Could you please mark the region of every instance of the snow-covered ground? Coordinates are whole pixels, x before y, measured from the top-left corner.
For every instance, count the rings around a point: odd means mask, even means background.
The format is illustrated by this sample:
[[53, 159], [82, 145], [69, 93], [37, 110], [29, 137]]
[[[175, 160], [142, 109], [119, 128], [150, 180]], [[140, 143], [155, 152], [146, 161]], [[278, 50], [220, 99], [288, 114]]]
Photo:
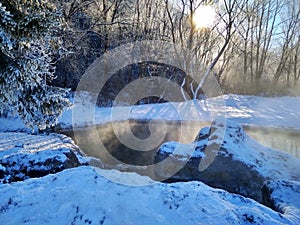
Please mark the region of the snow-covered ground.
[[[283, 204], [284, 211], [277, 212], [250, 199], [221, 190], [212, 188], [200, 182], [193, 182], [170, 184], [157, 183], [148, 178], [132, 173], [123, 173], [113, 170], [96, 169], [90, 166], [81, 166], [39, 178], [27, 177], [24, 181], [8, 184], [0, 184], [0, 224], [175, 224], [300, 224], [299, 205], [294, 202], [300, 199], [300, 188], [299, 180], [293, 181], [292, 191], [283, 192], [286, 183], [272, 183], [270, 191], [275, 186], [276, 191], [269, 194], [276, 200], [275, 204]], [[65, 112], [59, 122], [62, 128], [67, 128], [73, 125], [80, 127], [84, 126], [128, 119], [198, 120], [205, 121], [211, 121], [216, 116], [222, 116], [233, 120], [241, 124], [260, 126], [293, 128], [300, 130], [300, 102], [298, 97], [267, 98], [250, 96], [227, 95], [205, 101], [180, 103], [136, 106], [132, 107], [106, 108], [96, 108], [88, 99], [82, 98], [82, 107], [77, 106], [72, 110]], [[20, 133], [16, 131], [29, 131], [18, 118], [10, 119], [0, 118], [0, 159], [16, 158], [30, 162], [36, 159], [38, 163], [52, 157], [57, 158], [57, 149], [64, 149], [59, 153], [66, 154], [65, 148], [77, 151], [78, 149], [70, 139], [66, 139], [61, 135], [38, 136]], [[241, 145], [237, 148], [233, 146], [235, 159], [250, 161], [254, 166], [257, 158], [266, 156], [256, 155], [248, 151], [242, 152]], [[147, 183], [152, 185], [141, 187], [127, 186], [111, 180], [129, 179], [131, 184]], [[294, 167], [298, 169], [297, 158], [292, 158], [293, 163], [286, 167], [291, 173], [296, 173]], [[246, 145], [255, 148], [259, 148], [259, 144], [249, 139]], [[278, 171], [277, 165], [267, 162], [270, 167], [267, 171], [274, 170]], [[0, 176], [5, 173], [6, 167], [0, 164]], [[63, 146], [55, 146], [56, 140], [62, 140]], [[257, 167], [263, 174], [265, 170], [263, 161], [261, 167]], [[281, 157], [282, 153], [276, 151], [274, 157]], [[78, 156], [81, 162], [90, 160]], [[283, 177], [289, 180], [299, 176]], [[59, 161], [63, 161], [64, 156], [60, 155]], [[266, 176], [273, 175], [266, 172]], [[49, 154], [52, 149], [54, 154]], [[225, 135], [225, 139], [230, 137]]]
[[[195, 142], [188, 144], [184, 144], [176, 142], [168, 142], [162, 145], [156, 155], [156, 161], [155, 174], [162, 179], [170, 179], [177, 181], [191, 181], [195, 180], [202, 181], [211, 186], [220, 188], [249, 197], [265, 204], [268, 202], [267, 198], [268, 194], [262, 192], [261, 188], [265, 182], [280, 180], [300, 182], [300, 160], [285, 152], [265, 147], [252, 139], [246, 134], [241, 126], [227, 119], [226, 124], [215, 122], [211, 125], [210, 130], [207, 126], [201, 130]], [[288, 198], [286, 203], [284, 199], [279, 200], [288, 206], [287, 202], [292, 203]], [[187, 163], [181, 167], [179, 172], [177, 168], [183, 162]], [[297, 186], [298, 194], [300, 194], [300, 186]], [[292, 196], [297, 192], [295, 191], [288, 194]], [[300, 213], [300, 209], [294, 210]]]
[[[271, 179], [283, 179], [300, 181], [300, 159], [297, 158], [283, 151], [269, 148], [262, 145], [248, 136], [240, 125], [230, 120], [227, 120], [225, 125], [222, 123], [215, 123], [211, 132], [207, 126], [200, 131], [200, 136], [209, 137], [212, 139], [206, 138], [202, 139], [187, 145], [184, 148], [184, 144], [176, 142], [168, 142], [162, 145], [160, 149], [160, 153], [173, 154], [180, 160], [188, 160], [188, 158], [195, 157], [209, 158], [207, 155], [211, 153], [211, 152], [207, 146], [213, 145], [218, 146], [223, 149], [214, 148], [216, 155], [221, 155], [225, 158], [232, 158], [232, 160], [241, 162], [256, 171], [264, 177]], [[189, 151], [185, 151], [185, 149], [197, 149], [189, 155]]]
[[244, 124], [249, 125], [268, 127], [278, 127], [291, 128], [295, 129], [300, 130], [300, 97], [277, 97], [271, 98], [252, 96], [226, 95], [224, 98], [226, 106], [227, 117], [237, 122], [242, 125]]
[[[25, 181], [8, 184], [0, 184], [0, 218], [1, 224], [110, 224], [175, 224], [202, 224], [299, 224], [299, 205], [296, 201], [300, 198], [299, 182], [292, 183], [292, 191], [287, 191], [284, 185], [275, 183], [271, 185], [271, 190], [278, 185], [278, 190], [270, 193], [283, 212], [277, 212], [250, 199], [221, 190], [212, 188], [200, 182], [193, 182], [170, 184], [157, 183], [145, 177], [132, 173], [124, 173], [114, 170], [106, 170], [94, 168], [90, 166], [80, 166], [75, 168], [38, 178], [27, 177]], [[0, 135], [1, 160], [19, 158], [16, 162], [28, 165], [34, 161], [39, 163], [52, 157], [61, 160], [57, 151], [62, 149], [61, 156], [69, 149], [79, 151], [71, 140], [62, 135], [32, 135], [21, 133], [5, 132]], [[116, 181], [125, 179], [133, 185], [123, 185]], [[249, 161], [248, 156], [235, 152], [244, 160]], [[7, 165], [3, 165], [0, 169], [5, 172]], [[148, 186], [138, 186], [145, 182]], [[226, 135], [227, 140], [232, 138]], [[39, 166], [44, 167], [41, 163]]]
[[[291, 217], [274, 211], [252, 200], [217, 189], [211, 188], [200, 182], [196, 182], [169, 184], [154, 183], [153, 185], [144, 187], [133, 187], [125, 186], [111, 182], [100, 176], [96, 169], [89, 167], [79, 167], [75, 169], [67, 170], [55, 175], [51, 175], [38, 179], [33, 179], [13, 184], [0, 186], [1, 199], [0, 208], [0, 221], [5, 224], [28, 224], [32, 225], [49, 224], [63, 225], [70, 224], [110, 224], [114, 225], [123, 224], [159, 224], [163, 225], [170, 224], [210, 224], [215, 225], [220, 224], [297, 224]], [[135, 174], [126, 174], [126, 179], [148, 179]], [[112, 176], [123, 176], [117, 171], [105, 171]]]
[[[155, 119], [170, 120], [174, 121], [179, 120], [211, 121], [217, 116], [221, 116], [225, 118], [230, 119], [242, 125], [248, 125], [272, 127], [279, 127], [292, 128], [300, 130], [300, 97], [278, 97], [270, 98], [254, 96], [228, 95], [195, 102], [189, 101], [182, 103], [175, 103], [153, 104], [127, 107], [105, 108], [99, 108], [87, 101], [84, 102], [83, 107], [73, 109], [65, 112], [60, 121], [63, 127], [71, 125], [73, 123], [78, 126], [96, 124], [101, 124], [106, 122], [130, 119]], [[75, 112], [72, 117], [73, 110]]]
[[11, 132], [0, 132], [0, 183], [7, 183], [25, 180], [34, 177], [38, 177], [57, 172], [70, 168], [76, 167], [80, 165], [86, 164], [88, 159], [83, 157], [83, 154], [80, 149], [76, 146], [71, 138], [59, 134], [39, 135], [30, 135], [25, 133]]
[[[254, 96], [226, 95], [215, 98], [195, 102], [191, 101], [180, 103], [175, 103], [153, 104], [128, 107], [102, 108], [97, 107], [93, 104], [90, 96], [86, 95], [81, 95], [81, 102], [80, 106], [76, 106], [72, 109], [65, 112], [59, 120], [61, 128], [67, 128], [73, 125], [80, 127], [88, 125], [101, 124], [112, 121], [119, 121], [129, 119], [145, 119], [181, 120], [189, 120], [212, 121], [219, 113], [225, 118], [227, 118], [237, 122], [242, 125], [249, 125], [267, 127], [278, 127], [291, 128], [300, 130], [300, 97], [278, 97], [270, 98]], [[25, 130], [29, 131], [18, 118], [7, 120], [0, 117], [0, 131], [20, 131]]]

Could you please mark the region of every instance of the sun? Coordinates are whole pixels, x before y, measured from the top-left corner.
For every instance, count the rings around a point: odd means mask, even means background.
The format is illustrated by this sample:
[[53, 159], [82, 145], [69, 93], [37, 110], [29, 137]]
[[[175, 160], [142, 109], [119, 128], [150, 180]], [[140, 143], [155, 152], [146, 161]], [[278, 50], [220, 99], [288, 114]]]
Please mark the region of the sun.
[[213, 26], [215, 22], [216, 13], [213, 6], [205, 5], [203, 5], [201, 6], [195, 10], [193, 17], [193, 22], [197, 30], [198, 29], [209, 28], [213, 27]]

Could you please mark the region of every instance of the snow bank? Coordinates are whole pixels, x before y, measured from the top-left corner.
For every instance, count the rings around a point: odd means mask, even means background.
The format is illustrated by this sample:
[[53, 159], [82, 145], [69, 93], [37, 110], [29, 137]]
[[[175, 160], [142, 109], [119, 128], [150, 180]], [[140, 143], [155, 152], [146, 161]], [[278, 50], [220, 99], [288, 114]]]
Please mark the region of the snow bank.
[[81, 156], [81, 152], [71, 139], [63, 135], [54, 134], [46, 135], [30, 135], [23, 133], [0, 133], [0, 182], [4, 183], [24, 180], [33, 177], [40, 177], [51, 173], [55, 173], [64, 170], [64, 169], [76, 167], [85, 163], [85, 159]]
[[[220, 122], [214, 122], [210, 128], [206, 127], [201, 130], [195, 142], [187, 145], [174, 142], [169, 142], [162, 145], [159, 150], [158, 154], [164, 154], [168, 155], [173, 154], [175, 158], [179, 158], [182, 160], [192, 158], [206, 158], [208, 154], [213, 153], [217, 156], [228, 158], [232, 158], [232, 160], [239, 161], [243, 163], [253, 170], [255, 170], [268, 179], [277, 179], [300, 180], [300, 160], [297, 158], [283, 151], [272, 149], [261, 145], [246, 134], [240, 125], [231, 120], [226, 120], [224, 125], [224, 121]], [[179, 149], [185, 146], [191, 146], [185, 149], [190, 149], [194, 147], [194, 151], [188, 155], [186, 151]], [[208, 148], [208, 146], [215, 146], [212, 148]]]
[[280, 212], [290, 216], [290, 218], [294, 220], [296, 223], [296, 221], [300, 221], [300, 182], [295, 181], [279, 180], [275, 180], [273, 181], [268, 181], [264, 183], [263, 189], [266, 205]]
[[[223, 137], [219, 137], [223, 140], [221, 152], [220, 150], [219, 154], [224, 154], [244, 163], [250, 168], [257, 171], [265, 177], [269, 179], [275, 179], [300, 180], [300, 159], [297, 158], [291, 155], [286, 152], [265, 147], [260, 144], [248, 136], [240, 125], [230, 120], [227, 120], [225, 136]], [[216, 125], [220, 129], [224, 129], [220, 123]], [[226, 154], [222, 149], [227, 149]]]
[[[272, 191], [268, 198], [285, 209], [278, 212], [264, 206], [253, 200], [218, 189], [211, 188], [200, 182], [194, 182], [167, 184], [157, 183], [149, 178], [132, 173], [122, 173], [118, 171], [97, 169], [87, 166], [75, 167], [83, 163], [91, 162], [91, 158], [80, 157], [80, 151], [70, 138], [63, 135], [30, 135], [22, 133], [0, 133], [0, 174], [5, 175], [8, 181], [12, 176], [24, 181], [7, 184], [0, 184], [0, 222], [6, 224], [163, 224], [191, 224], [299, 224], [299, 204], [294, 203], [300, 199], [286, 196], [299, 196], [288, 190], [283, 196], [280, 187], [276, 192], [276, 186], [270, 186]], [[241, 127], [233, 122], [228, 122], [226, 126], [215, 122], [211, 129], [205, 128], [200, 132], [196, 146], [201, 153], [195, 152], [195, 156], [202, 158], [207, 156], [207, 152], [201, 150], [210, 134], [212, 134], [212, 142], [217, 143], [216, 134], [223, 134], [217, 128], [226, 128], [225, 137], [218, 155], [226, 159], [235, 157], [235, 161], [241, 161], [252, 169], [265, 175], [277, 177], [294, 178], [299, 171], [299, 161], [295, 167], [286, 167], [286, 164], [291, 164], [291, 156], [278, 153], [275, 158], [270, 154], [261, 155], [261, 147], [255, 141], [249, 141], [247, 136], [243, 133]], [[55, 167], [53, 174], [37, 178], [31, 178], [30, 170], [48, 171]], [[132, 185], [143, 183], [152, 184], [144, 187], [125, 186], [110, 180], [119, 181], [118, 180], [128, 179]], [[234, 176], [244, 176], [236, 172], [238, 168], [231, 164], [231, 159], [227, 168], [232, 168]], [[78, 163], [74, 163], [74, 158], [68, 157], [69, 151], [74, 152]], [[226, 171], [226, 164], [222, 164], [218, 169], [218, 173]], [[256, 167], [254, 160], [256, 156], [263, 162]], [[255, 178], [251, 172], [248, 181], [254, 183]], [[71, 166], [62, 166], [69, 158]], [[268, 165], [272, 170], [277, 169], [277, 171], [268, 171]], [[278, 162], [278, 168], [272, 165]], [[249, 152], [254, 150], [253, 157]], [[181, 157], [189, 157], [185, 153]], [[16, 171], [23, 173], [21, 177]], [[173, 154], [168, 149], [167, 154]], [[254, 145], [249, 148], [248, 143]], [[238, 170], [239, 173], [247, 170]], [[251, 147], [257, 147], [256, 151]], [[280, 174], [274, 174], [279, 170]], [[279, 160], [283, 160], [280, 165]]]
[[20, 118], [16, 117], [2, 118], [0, 116], [0, 132], [23, 132], [30, 133], [31, 131], [31, 129], [27, 128], [26, 127]]
[[225, 102], [227, 115], [229, 119], [233, 120], [243, 125], [250, 125], [266, 127], [277, 127], [292, 128], [300, 130], [300, 97], [275, 97], [271, 98], [255, 96], [228, 95], [227, 95], [226, 94], [223, 98]]
[[[196, 105], [191, 101], [180, 103], [173, 103], [153, 104], [128, 107], [104, 108], [95, 107], [93, 103], [93, 98], [86, 94], [82, 94], [82, 101], [71, 110], [65, 111], [59, 121], [59, 128], [69, 128], [73, 125], [76, 127], [88, 126], [98, 124], [102, 124], [113, 121], [120, 121], [128, 119], [146, 120], [157, 119], [177, 121], [188, 120], [212, 121], [214, 116], [220, 113], [224, 113], [227, 118], [237, 122], [242, 125], [249, 125], [269, 127], [279, 127], [292, 128], [300, 130], [300, 97], [280, 97], [270, 98], [254, 96], [226, 95], [210, 99], [197, 101]], [[0, 118], [0, 131], [29, 131], [18, 118], [10, 119], [6, 119]], [[77, 115], [73, 119], [74, 113], [75, 110]]]
[[[172, 142], [166, 143], [160, 148], [155, 157], [155, 163], [161, 162], [155, 168], [155, 173], [159, 180], [167, 179], [171, 181], [187, 181], [198, 180], [214, 187], [220, 188], [252, 198], [260, 202], [264, 202], [261, 190], [264, 182], [270, 180], [283, 179], [293, 181], [300, 181], [300, 160], [282, 151], [272, 149], [265, 147], [248, 137], [241, 126], [232, 121], [227, 120], [225, 125], [223, 122], [216, 122], [209, 128], [205, 128], [201, 130], [195, 142], [188, 145]], [[181, 170], [176, 170], [177, 165], [182, 165]], [[193, 149], [196, 151], [189, 151]]]
[[[232, 195], [225, 191], [211, 188], [199, 182], [168, 184], [156, 184], [144, 187], [133, 187], [125, 186], [111, 182], [100, 176], [96, 169], [89, 167], [79, 167], [37, 179], [32, 179], [8, 185], [1, 185], [0, 221], [5, 224], [125, 224], [174, 224], [175, 220], [177, 224], [271, 224], [298, 224], [292, 218], [278, 213], [249, 199], [236, 195]], [[145, 179], [137, 174], [130, 174], [136, 179]], [[121, 176], [119, 171], [107, 171], [111, 174], [115, 172], [115, 176]]]

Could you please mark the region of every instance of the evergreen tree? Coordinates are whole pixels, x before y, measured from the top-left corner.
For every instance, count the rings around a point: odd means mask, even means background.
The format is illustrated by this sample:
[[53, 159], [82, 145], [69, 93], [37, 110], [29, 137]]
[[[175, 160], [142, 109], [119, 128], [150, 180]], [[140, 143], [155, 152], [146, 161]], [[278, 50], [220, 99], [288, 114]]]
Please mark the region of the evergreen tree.
[[0, 113], [8, 111], [21, 117], [26, 125], [32, 127], [36, 126], [41, 129], [54, 125], [65, 107], [70, 107], [71, 103], [67, 98], [68, 90], [47, 85], [54, 79], [55, 61], [65, 53], [59, 36], [63, 25], [60, 15], [56, 10], [55, 7], [46, 0], [0, 0], [0, 100]]

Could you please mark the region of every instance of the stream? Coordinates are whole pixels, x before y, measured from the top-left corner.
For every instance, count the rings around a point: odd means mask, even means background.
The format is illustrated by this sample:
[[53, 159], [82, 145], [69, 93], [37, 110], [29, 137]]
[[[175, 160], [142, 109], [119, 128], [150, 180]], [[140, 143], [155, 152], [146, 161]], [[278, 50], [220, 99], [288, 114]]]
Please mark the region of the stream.
[[300, 132], [299, 130], [283, 128], [272, 128], [260, 127], [248, 126], [244, 126], [244, 128], [247, 134], [254, 139], [264, 146], [285, 151], [298, 158], [300, 158]]
[[[207, 122], [196, 123], [194, 122], [151, 121], [139, 120], [130, 120], [104, 124], [98, 127], [79, 129], [74, 131], [64, 131], [63, 133], [73, 138], [78, 146], [89, 156], [100, 158], [104, 164], [116, 165], [125, 163], [131, 165], [145, 166], [152, 165], [154, 161], [154, 156], [157, 149], [164, 143], [168, 141], [178, 141], [184, 143], [189, 143], [193, 141], [201, 128], [211, 125]], [[300, 131], [281, 128], [271, 128], [248, 126], [244, 126], [246, 133], [251, 137], [263, 145], [271, 148], [278, 149], [288, 152], [296, 157], [300, 158]], [[138, 140], [133, 139], [134, 135]]]

